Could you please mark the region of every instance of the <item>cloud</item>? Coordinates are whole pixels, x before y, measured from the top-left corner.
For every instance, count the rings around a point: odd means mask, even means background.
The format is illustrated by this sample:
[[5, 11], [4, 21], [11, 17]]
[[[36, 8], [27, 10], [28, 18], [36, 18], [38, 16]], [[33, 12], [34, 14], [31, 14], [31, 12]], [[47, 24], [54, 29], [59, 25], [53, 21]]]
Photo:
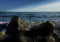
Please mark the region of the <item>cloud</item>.
[[16, 12], [60, 12], [60, 2], [55, 2], [53, 3], [42, 5], [28, 6], [23, 8], [20, 8], [8, 10], [5, 11]]

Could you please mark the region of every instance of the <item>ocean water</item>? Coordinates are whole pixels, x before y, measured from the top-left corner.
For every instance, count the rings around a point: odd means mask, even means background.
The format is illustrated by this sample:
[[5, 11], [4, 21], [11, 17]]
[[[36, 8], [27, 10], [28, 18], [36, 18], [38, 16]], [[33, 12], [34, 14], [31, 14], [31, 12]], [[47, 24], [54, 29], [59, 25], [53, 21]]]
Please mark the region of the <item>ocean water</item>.
[[[0, 12], [0, 21], [7, 22], [9, 22], [13, 16], [17, 16], [21, 18], [27, 22], [28, 20], [28, 22], [35, 21], [36, 22], [37, 21], [41, 22], [40, 21], [44, 22], [45, 21], [51, 20], [59, 22], [60, 20], [60, 12]], [[0, 31], [4, 31], [3, 32], [7, 30], [3, 29], [1, 30]]]
[[[28, 22], [33, 21], [40, 21], [45, 22], [43, 21], [51, 20], [59, 22], [60, 20], [60, 12], [0, 12], [0, 21], [9, 22], [13, 16], [18, 16], [26, 21], [30, 21]], [[56, 30], [56, 34], [57, 34], [59, 38], [60, 36], [60, 31]], [[6, 29], [2, 28], [1, 30], [0, 28], [0, 32], [6, 32]]]
[[[28, 22], [33, 21], [44, 21], [51, 20], [59, 22], [60, 20], [60, 12], [0, 12], [0, 21], [2, 21], [7, 22], [5, 21], [9, 22], [13, 16], [18, 16], [26, 21], [30, 21]], [[60, 31], [58, 31], [58, 28], [55, 32], [58, 38], [60, 39]], [[6, 32], [6, 29], [2, 28], [0, 31], [1, 32]]]
[[0, 21], [10, 21], [11, 19], [11, 17], [16, 16], [18, 16], [26, 21], [44, 21], [51, 20], [56, 21], [60, 21], [60, 12], [0, 12]]

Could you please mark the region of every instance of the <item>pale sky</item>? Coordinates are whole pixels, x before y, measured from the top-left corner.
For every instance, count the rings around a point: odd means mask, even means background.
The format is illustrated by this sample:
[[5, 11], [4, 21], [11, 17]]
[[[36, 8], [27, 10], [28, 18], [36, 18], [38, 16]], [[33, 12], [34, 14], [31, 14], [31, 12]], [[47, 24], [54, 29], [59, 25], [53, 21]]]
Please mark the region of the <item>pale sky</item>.
[[0, 11], [13, 12], [60, 12], [60, 1], [58, 0], [8, 0], [10, 1], [7, 0], [3, 1], [5, 0], [0, 0]]

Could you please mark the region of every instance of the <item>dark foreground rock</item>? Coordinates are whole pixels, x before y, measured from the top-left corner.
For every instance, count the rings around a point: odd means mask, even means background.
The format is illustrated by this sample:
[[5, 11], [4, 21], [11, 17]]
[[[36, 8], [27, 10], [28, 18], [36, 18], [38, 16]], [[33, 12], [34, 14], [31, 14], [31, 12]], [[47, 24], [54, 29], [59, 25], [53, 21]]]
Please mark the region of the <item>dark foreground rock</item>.
[[[7, 24], [7, 28], [5, 24], [3, 24], [3, 27], [1, 24], [2, 28], [5, 27], [7, 31], [6, 32], [7, 37], [1, 41], [4, 42], [60, 42], [59, 34], [57, 34], [57, 31], [60, 33], [58, 29], [57, 30], [55, 29], [56, 27], [54, 23], [50, 21], [46, 21], [46, 22], [33, 27], [30, 28], [32, 29], [26, 30], [29, 28], [25, 28], [25, 23], [23, 26], [22, 23], [24, 23], [20, 21], [19, 17], [16, 16], [12, 17], [12, 18], [8, 25]], [[54, 33], [54, 31], [55, 31], [55, 32]]]

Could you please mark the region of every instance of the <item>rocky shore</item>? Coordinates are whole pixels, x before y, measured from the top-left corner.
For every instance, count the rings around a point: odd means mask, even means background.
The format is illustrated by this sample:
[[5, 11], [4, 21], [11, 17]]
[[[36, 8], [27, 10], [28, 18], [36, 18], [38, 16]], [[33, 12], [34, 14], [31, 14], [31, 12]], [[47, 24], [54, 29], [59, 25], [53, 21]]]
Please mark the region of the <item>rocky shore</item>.
[[[57, 42], [58, 41], [59, 42], [60, 41], [60, 23], [57, 22], [55, 22], [55, 24], [56, 26], [55, 26], [54, 36], [55, 36]], [[3, 29], [6, 29], [9, 22], [0, 22], [0, 33]], [[40, 22], [36, 24], [36, 22], [34, 23], [32, 22], [29, 24], [30, 27], [31, 25], [34, 26], [35, 24], [37, 25], [37, 24], [40, 24]], [[3, 37], [5, 37], [3, 36]], [[27, 23], [28, 24], [28, 23]], [[3, 34], [4, 35], [4, 34]], [[58, 40], [59, 40], [59, 41]]]

